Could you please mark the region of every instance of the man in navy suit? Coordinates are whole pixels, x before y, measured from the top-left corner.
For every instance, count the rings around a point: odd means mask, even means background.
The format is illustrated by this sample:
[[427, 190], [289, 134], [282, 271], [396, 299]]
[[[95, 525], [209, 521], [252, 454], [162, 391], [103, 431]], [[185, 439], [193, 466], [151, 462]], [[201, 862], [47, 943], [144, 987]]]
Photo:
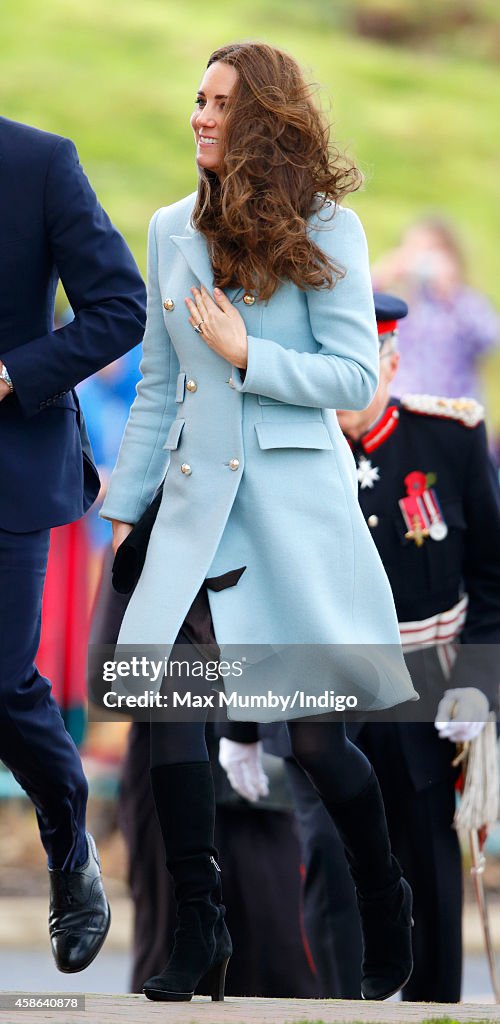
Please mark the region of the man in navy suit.
[[[51, 527], [79, 519], [97, 497], [99, 482], [74, 387], [141, 341], [145, 320], [145, 291], [139, 272], [126, 243], [102, 209], [80, 165], [74, 145], [68, 140], [0, 117], [0, 756], [35, 804], [42, 843], [47, 853], [51, 894], [49, 929], [57, 968], [67, 973], [85, 969], [98, 953], [108, 932], [110, 917], [95, 844], [85, 825], [88, 787], [76, 747], [66, 731], [48, 680], [42, 677], [34, 664], [40, 637], [41, 606]], [[56, 332], [53, 328], [54, 298], [59, 277], [75, 314], [75, 320]]]

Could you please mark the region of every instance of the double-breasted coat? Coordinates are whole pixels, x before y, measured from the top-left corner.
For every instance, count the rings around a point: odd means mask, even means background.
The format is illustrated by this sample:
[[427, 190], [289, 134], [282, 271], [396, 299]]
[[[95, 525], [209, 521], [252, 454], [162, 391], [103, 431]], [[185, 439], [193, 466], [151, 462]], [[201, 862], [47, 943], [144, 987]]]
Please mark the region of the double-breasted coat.
[[[203, 580], [245, 566], [237, 587], [208, 592], [215, 633], [219, 645], [320, 645], [326, 660], [334, 645], [376, 646], [382, 653], [367, 689], [376, 692], [375, 707], [390, 706], [416, 697], [400, 651], [397, 621], [388, 580], [358, 504], [355, 463], [337, 421], [334, 408], [363, 409], [371, 401], [378, 382], [378, 345], [366, 242], [361, 224], [352, 210], [330, 206], [310, 219], [311, 236], [346, 272], [331, 290], [305, 291], [286, 281], [267, 303], [235, 289], [226, 292], [243, 317], [248, 333], [248, 364], [244, 375], [208, 346], [191, 328], [184, 300], [193, 285], [214, 289], [213, 274], [205, 238], [190, 225], [195, 194], [153, 215], [148, 238], [148, 312], [140, 382], [101, 514], [133, 524], [141, 516], [165, 476], [161, 506], [152, 532], [143, 571], [123, 619], [119, 645], [161, 645], [167, 653]], [[348, 674], [335, 690], [350, 694]]]

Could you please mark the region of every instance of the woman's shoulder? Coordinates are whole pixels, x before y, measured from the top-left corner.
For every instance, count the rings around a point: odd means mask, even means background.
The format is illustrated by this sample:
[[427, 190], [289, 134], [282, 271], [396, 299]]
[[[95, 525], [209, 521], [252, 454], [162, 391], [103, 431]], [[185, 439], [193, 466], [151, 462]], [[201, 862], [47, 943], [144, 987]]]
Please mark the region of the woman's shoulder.
[[309, 233], [314, 237], [314, 241], [324, 250], [335, 250], [336, 254], [365, 242], [365, 233], [360, 219], [354, 210], [329, 200], [325, 201], [323, 197], [318, 196], [316, 204], [308, 220]]
[[361, 222], [355, 211], [331, 200], [325, 200], [323, 196], [317, 195], [314, 206], [308, 219], [310, 229], [340, 231], [356, 230], [357, 226], [361, 227]]
[[158, 209], [153, 215], [150, 223], [155, 225], [157, 232], [172, 234], [183, 234], [189, 225], [191, 215], [196, 199], [197, 193], [194, 192], [173, 203]]

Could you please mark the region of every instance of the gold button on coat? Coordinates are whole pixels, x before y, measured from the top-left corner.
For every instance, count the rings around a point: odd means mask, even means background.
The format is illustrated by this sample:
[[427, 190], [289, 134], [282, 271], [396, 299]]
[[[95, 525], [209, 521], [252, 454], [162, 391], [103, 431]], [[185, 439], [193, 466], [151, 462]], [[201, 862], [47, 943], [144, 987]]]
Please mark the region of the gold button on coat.
[[373, 514], [368, 517], [368, 518], [367, 522], [370, 528], [373, 529], [377, 527], [379, 522], [378, 516], [374, 514]]
[[163, 304], [166, 311], [172, 311], [175, 307], [175, 303], [173, 299], [171, 298], [166, 298]]
[[243, 297], [243, 302], [247, 305], [249, 306], [254, 304], [255, 302], [255, 296], [249, 293], [245, 293]]
[[191, 475], [192, 471], [191, 467], [188, 463], [183, 463], [181, 466], [181, 472], [186, 475]]
[[186, 388], [189, 392], [193, 393], [196, 392], [197, 388], [197, 382], [192, 379], [188, 379], [186, 383]]
[[229, 468], [234, 471], [238, 469], [240, 464], [239, 460], [235, 458], [229, 461]]
[[230, 377], [227, 382], [231, 388], [233, 388], [235, 387], [234, 382], [232, 377]]

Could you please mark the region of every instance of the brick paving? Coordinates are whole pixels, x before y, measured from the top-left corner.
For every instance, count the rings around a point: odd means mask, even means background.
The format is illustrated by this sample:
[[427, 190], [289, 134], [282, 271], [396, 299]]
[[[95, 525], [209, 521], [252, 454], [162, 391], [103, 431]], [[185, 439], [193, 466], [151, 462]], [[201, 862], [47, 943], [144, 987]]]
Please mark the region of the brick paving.
[[399, 1002], [373, 1002], [329, 1000], [245, 999], [229, 998], [223, 1003], [214, 1003], [206, 998], [197, 997], [188, 1003], [153, 1003], [138, 995], [86, 995], [86, 1011], [76, 1012], [42, 1010], [0, 1011], [0, 1022], [7, 1024], [102, 1024], [143, 1024], [162, 1021], [166, 1024], [300, 1024], [387, 1024], [419, 1024], [426, 1021], [446, 1020], [464, 1024], [475, 1022], [500, 1022], [500, 1007], [490, 1004], [442, 1004]]

